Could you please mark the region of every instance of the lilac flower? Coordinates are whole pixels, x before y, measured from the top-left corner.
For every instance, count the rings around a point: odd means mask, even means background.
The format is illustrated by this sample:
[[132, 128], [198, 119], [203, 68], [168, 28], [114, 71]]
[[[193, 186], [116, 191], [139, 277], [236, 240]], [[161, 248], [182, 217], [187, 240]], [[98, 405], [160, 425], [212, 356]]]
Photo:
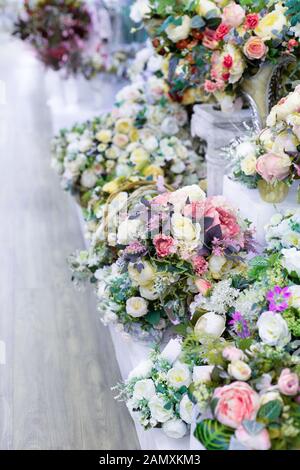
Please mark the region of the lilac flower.
[[229, 323], [229, 325], [232, 325], [232, 328], [234, 332], [238, 336], [243, 339], [250, 337], [251, 335], [250, 329], [249, 329], [247, 321], [240, 312], [236, 311], [237, 312], [233, 312], [232, 319]]
[[281, 288], [280, 286], [275, 286], [273, 290], [271, 290], [267, 293], [266, 298], [268, 300], [269, 304], [269, 310], [275, 312], [281, 312], [287, 309], [289, 305], [288, 304], [288, 300], [291, 296], [291, 293], [288, 287]]

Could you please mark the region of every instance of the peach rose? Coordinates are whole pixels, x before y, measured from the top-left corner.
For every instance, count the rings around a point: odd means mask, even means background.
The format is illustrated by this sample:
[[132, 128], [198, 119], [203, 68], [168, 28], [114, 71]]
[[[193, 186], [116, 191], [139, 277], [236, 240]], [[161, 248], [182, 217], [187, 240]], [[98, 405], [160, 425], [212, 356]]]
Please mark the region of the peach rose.
[[217, 420], [221, 423], [232, 428], [238, 428], [244, 420], [254, 420], [260, 405], [259, 395], [246, 383], [237, 381], [223, 387], [217, 388], [214, 393], [213, 398], [217, 398], [218, 402], [215, 409], [215, 415]]
[[261, 59], [266, 56], [267, 52], [268, 52], [268, 48], [262, 39], [258, 37], [250, 37], [245, 44], [244, 47], [243, 51], [246, 56], [250, 59]]
[[289, 369], [283, 369], [279, 378], [278, 383], [278, 387], [280, 392], [284, 395], [289, 396], [293, 396], [297, 394], [299, 390], [299, 378], [296, 373], [292, 373]]
[[244, 428], [245, 427], [241, 426], [236, 430], [235, 435], [238, 441], [249, 449], [254, 450], [269, 450], [271, 446], [270, 438], [267, 430], [263, 429], [258, 433], [254, 435], [249, 434]]
[[224, 359], [225, 359], [232, 362], [244, 359], [245, 356], [242, 350], [239, 349], [234, 346], [228, 346], [226, 347], [225, 347], [222, 354]]
[[291, 163], [290, 158], [286, 155], [280, 155], [269, 152], [259, 157], [256, 164], [256, 170], [259, 175], [266, 181], [270, 183], [276, 180], [281, 181], [288, 177], [290, 170]]
[[222, 19], [224, 23], [235, 28], [239, 27], [244, 21], [245, 17], [245, 10], [239, 5], [232, 1], [229, 5], [224, 8], [223, 12]]
[[199, 278], [200, 279], [196, 279], [195, 283], [197, 288], [200, 293], [204, 296], [208, 293], [212, 286], [212, 285], [209, 281]]

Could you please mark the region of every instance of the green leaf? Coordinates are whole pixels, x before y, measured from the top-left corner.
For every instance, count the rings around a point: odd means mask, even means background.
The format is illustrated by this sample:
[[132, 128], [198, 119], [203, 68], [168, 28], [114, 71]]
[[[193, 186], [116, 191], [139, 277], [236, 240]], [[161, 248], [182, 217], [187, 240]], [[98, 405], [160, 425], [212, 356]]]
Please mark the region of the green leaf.
[[172, 402], [170, 401], [168, 402], [164, 405], [164, 407], [166, 410], [170, 410], [172, 407]]
[[194, 436], [200, 441], [207, 450], [228, 450], [231, 437], [234, 433], [233, 429], [227, 427], [215, 420], [207, 419], [198, 423], [194, 432]]
[[268, 422], [275, 421], [281, 414], [283, 406], [280, 400], [272, 400], [265, 404], [259, 409], [257, 417], [262, 420]]
[[150, 312], [144, 317], [147, 322], [154, 326], [158, 324], [160, 320], [161, 316], [161, 312], [159, 311], [154, 311]]

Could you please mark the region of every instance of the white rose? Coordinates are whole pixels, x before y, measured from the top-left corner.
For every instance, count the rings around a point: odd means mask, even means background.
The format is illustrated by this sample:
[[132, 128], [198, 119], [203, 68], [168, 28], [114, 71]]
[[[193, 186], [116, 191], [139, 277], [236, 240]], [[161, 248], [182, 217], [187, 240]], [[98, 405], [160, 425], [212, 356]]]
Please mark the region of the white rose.
[[128, 376], [128, 380], [130, 380], [134, 378], [146, 378], [150, 377], [153, 366], [153, 362], [149, 359], [149, 360], [142, 361], [141, 363], [130, 372]]
[[126, 245], [130, 243], [132, 241], [138, 238], [142, 224], [142, 222], [138, 219], [126, 219], [122, 222], [121, 222], [118, 228], [117, 239], [118, 244], [122, 245]]
[[144, 379], [137, 382], [136, 383], [134, 387], [133, 395], [133, 399], [136, 400], [140, 400], [144, 399], [149, 400], [154, 396], [155, 396], [155, 387], [154, 383], [152, 379]]
[[298, 285], [292, 285], [294, 286], [289, 286], [289, 291], [291, 292], [291, 296], [289, 299], [289, 305], [292, 307], [300, 310], [300, 286]]
[[221, 271], [224, 266], [226, 263], [227, 262], [225, 257], [223, 256], [212, 255], [209, 260], [209, 270], [214, 278], [218, 279], [220, 276]]
[[139, 23], [151, 13], [151, 9], [150, 7], [149, 0], [136, 0], [133, 4], [131, 8], [130, 15], [131, 20], [136, 23]]
[[149, 59], [147, 66], [148, 71], [154, 73], [161, 70], [163, 61], [163, 59], [161, 56], [157, 55], [152, 55]]
[[175, 239], [182, 240], [189, 242], [194, 241], [199, 239], [200, 232], [201, 228], [199, 224], [193, 224], [192, 220], [177, 213], [172, 215], [171, 222], [171, 227], [172, 233]]
[[151, 283], [151, 284], [143, 286], [140, 286], [139, 288], [141, 296], [148, 300], [155, 300], [159, 298], [159, 294], [157, 292], [153, 283]]
[[173, 419], [164, 423], [162, 427], [163, 432], [170, 438], [179, 439], [183, 437], [184, 437], [187, 432], [187, 427], [185, 423], [182, 420], [178, 419]]
[[147, 314], [148, 310], [148, 303], [144, 298], [140, 297], [132, 297], [126, 300], [126, 310], [127, 314], [135, 318], [138, 318], [143, 316]]
[[193, 373], [193, 382], [203, 382], [203, 383], [211, 381], [211, 374], [214, 368], [214, 366], [210, 366], [208, 365], [206, 366], [194, 366]]
[[185, 386], [187, 387], [190, 385], [191, 381], [191, 373], [188, 366], [185, 364], [178, 362], [176, 362], [172, 368], [168, 371], [167, 376], [168, 383], [173, 387], [177, 389], [182, 388], [180, 387]]
[[255, 157], [256, 153], [256, 147], [254, 143], [247, 141], [241, 143], [235, 148], [236, 155], [238, 158], [239, 159], [243, 159], [249, 157]]
[[161, 125], [161, 129], [164, 134], [168, 135], [168, 136], [177, 134], [179, 131], [178, 123], [177, 122], [176, 118], [175, 118], [171, 116], [167, 116], [163, 121]]
[[183, 161], [182, 161], [179, 160], [174, 163], [173, 163], [171, 167], [171, 171], [176, 174], [180, 174], [184, 172], [185, 168], [185, 165]]
[[[183, 15], [185, 16], [180, 17], [181, 21], [181, 24], [177, 26], [175, 24], [171, 24], [167, 27], [165, 32], [170, 40], [175, 43], [181, 40], [186, 39], [189, 35], [191, 27], [191, 18], [187, 15]], [[177, 17], [176, 20], [178, 19]]]
[[283, 249], [282, 252], [283, 257], [282, 264], [284, 268], [286, 268], [289, 273], [296, 272], [297, 275], [300, 276], [300, 251], [295, 248], [291, 248], [289, 249]]
[[240, 360], [239, 360], [232, 362], [228, 367], [228, 373], [235, 379], [239, 381], [247, 381], [251, 376], [252, 371], [248, 364]]
[[164, 423], [173, 417], [173, 412], [172, 408], [167, 410], [165, 407], [166, 403], [164, 399], [157, 396], [153, 396], [150, 400], [148, 405], [151, 413], [152, 418], [161, 423]]
[[177, 190], [172, 193], [170, 197], [170, 201], [174, 206], [175, 210], [179, 211], [184, 208], [188, 201], [193, 202], [203, 201], [206, 197], [205, 193], [199, 186], [194, 184], [195, 185], [186, 186]]
[[143, 266], [140, 272], [132, 262], [128, 266], [128, 273], [131, 280], [136, 284], [140, 286], [146, 286], [148, 285], [155, 280], [156, 273], [153, 267], [150, 262], [146, 261], [142, 261]]
[[221, 14], [220, 8], [217, 6], [215, 2], [208, 0], [199, 0], [196, 9], [197, 14], [205, 17], [209, 12], [214, 11], [215, 11], [217, 16], [220, 16]]
[[155, 136], [150, 136], [145, 140], [144, 140], [143, 144], [147, 152], [151, 153], [155, 150], [156, 150], [158, 146], [158, 142]]
[[84, 138], [80, 140], [78, 145], [79, 149], [81, 152], [85, 152], [89, 150], [91, 147], [93, 143], [91, 139], [88, 138]]
[[93, 188], [96, 184], [97, 180], [97, 176], [95, 174], [92, 170], [85, 170], [82, 174], [81, 179], [80, 181], [82, 186], [86, 188]]
[[171, 365], [172, 364], [177, 360], [180, 355], [182, 351], [181, 341], [178, 339], [171, 339], [165, 347], [163, 351], [161, 353], [161, 357], [168, 361]]
[[285, 346], [290, 340], [291, 336], [286, 322], [281, 315], [282, 314], [266, 311], [261, 314], [257, 322], [258, 332], [259, 330], [259, 335], [263, 343], [267, 344], [271, 346]]
[[212, 339], [221, 337], [221, 336], [225, 330], [226, 323], [224, 317], [216, 314], [212, 312], [208, 312], [201, 316], [197, 322], [194, 329], [195, 333], [198, 338], [200, 343], [204, 342], [208, 338], [212, 338]]
[[180, 402], [179, 409], [179, 413], [182, 420], [186, 423], [191, 424], [194, 405], [192, 401], [189, 398], [187, 394], [185, 394], [182, 398]]

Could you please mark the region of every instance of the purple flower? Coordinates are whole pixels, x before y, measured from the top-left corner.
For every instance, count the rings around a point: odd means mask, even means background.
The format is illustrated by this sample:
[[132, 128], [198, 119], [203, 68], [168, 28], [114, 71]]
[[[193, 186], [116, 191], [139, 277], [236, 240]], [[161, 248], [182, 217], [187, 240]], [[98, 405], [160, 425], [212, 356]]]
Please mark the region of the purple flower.
[[281, 288], [280, 286], [275, 286], [273, 290], [271, 290], [267, 293], [266, 298], [269, 303], [269, 310], [275, 312], [281, 312], [287, 309], [289, 305], [287, 300], [291, 297], [291, 293], [288, 287]]
[[229, 323], [229, 325], [231, 325], [233, 330], [236, 335], [243, 339], [250, 337], [251, 335], [250, 329], [249, 329], [247, 321], [240, 312], [236, 311], [237, 312], [233, 312], [232, 319]]

